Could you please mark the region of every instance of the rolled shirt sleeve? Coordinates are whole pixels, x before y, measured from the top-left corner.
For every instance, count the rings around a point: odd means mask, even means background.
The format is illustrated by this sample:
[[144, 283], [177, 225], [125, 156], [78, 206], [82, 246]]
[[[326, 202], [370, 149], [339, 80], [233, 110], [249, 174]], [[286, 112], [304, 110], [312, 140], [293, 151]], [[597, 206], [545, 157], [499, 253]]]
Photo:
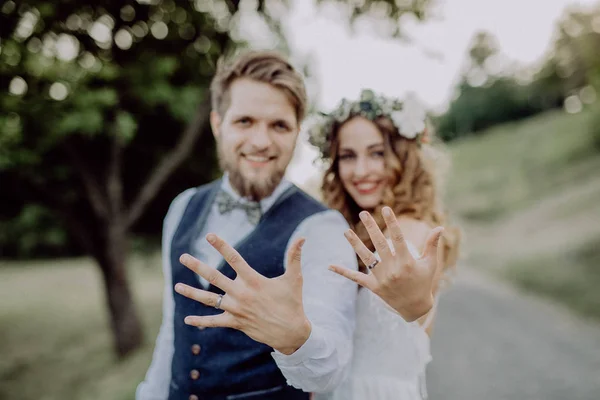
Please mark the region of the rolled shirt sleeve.
[[288, 356], [276, 351], [271, 354], [290, 385], [308, 392], [328, 392], [334, 390], [341, 382], [349, 365], [352, 355], [352, 344], [355, 322], [355, 307], [357, 291], [357, 284], [328, 270], [328, 266], [333, 264], [354, 270], [358, 268], [355, 252], [345, 238], [343, 233], [350, 228], [342, 215], [338, 211], [329, 210], [312, 216], [301, 223], [292, 236], [288, 245], [303, 236], [306, 240], [302, 250], [303, 297], [305, 312], [312, 325], [312, 330], [308, 340], [294, 353]]

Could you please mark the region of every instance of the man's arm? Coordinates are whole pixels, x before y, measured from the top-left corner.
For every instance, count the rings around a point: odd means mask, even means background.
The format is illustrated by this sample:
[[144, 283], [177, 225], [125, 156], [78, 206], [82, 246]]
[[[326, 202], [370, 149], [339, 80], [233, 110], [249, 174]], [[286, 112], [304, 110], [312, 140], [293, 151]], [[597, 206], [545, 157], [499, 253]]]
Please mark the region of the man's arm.
[[290, 385], [308, 392], [327, 392], [333, 390], [341, 382], [352, 355], [352, 343], [355, 321], [355, 303], [357, 291], [357, 284], [328, 271], [327, 267], [332, 264], [343, 265], [351, 269], [357, 270], [357, 260], [354, 251], [344, 236], [344, 232], [349, 228], [343, 216], [335, 211], [327, 211], [310, 217], [301, 224], [291, 238], [290, 243], [301, 237], [306, 239], [302, 252], [303, 300], [305, 313], [312, 325], [310, 336], [303, 346], [291, 355], [285, 355], [277, 351], [273, 353], [274, 359]]
[[[224, 295], [200, 289], [182, 283], [176, 283], [175, 292], [206, 305], [224, 310], [221, 314], [205, 316], [186, 315], [184, 322], [189, 325], [200, 327], [225, 327], [240, 330], [256, 341], [266, 344], [283, 355], [278, 362], [291, 378], [290, 383], [307, 391], [323, 392], [331, 390], [340, 382], [351, 355], [351, 340], [354, 324], [354, 307], [357, 288], [354, 283], [344, 282], [328, 274], [327, 263], [341, 263], [347, 271], [357, 272], [357, 262], [347, 244], [340, 237], [347, 226], [341, 215], [326, 223], [325, 214], [314, 217], [316, 226], [309, 228], [313, 250], [307, 253], [307, 272], [310, 277], [306, 287], [311, 298], [304, 301], [303, 250], [304, 238], [292, 240], [287, 253], [286, 271], [280, 277], [266, 278], [249, 265], [234, 248], [217, 235], [210, 233], [206, 236], [207, 241], [218, 251], [236, 272], [236, 279], [231, 279], [216, 269], [188, 254], [183, 254], [179, 261], [194, 272], [224, 291]], [[309, 285], [320, 285], [310, 289]]]
[[179, 221], [195, 189], [189, 189], [181, 194], [173, 201], [165, 218], [163, 226], [162, 247], [162, 260], [164, 280], [163, 299], [163, 318], [156, 342], [151, 364], [146, 374], [145, 380], [138, 385], [136, 392], [136, 400], [163, 400], [168, 397], [171, 378], [171, 364], [174, 351], [174, 328], [173, 324], [174, 312], [174, 305], [170, 253], [170, 244]]

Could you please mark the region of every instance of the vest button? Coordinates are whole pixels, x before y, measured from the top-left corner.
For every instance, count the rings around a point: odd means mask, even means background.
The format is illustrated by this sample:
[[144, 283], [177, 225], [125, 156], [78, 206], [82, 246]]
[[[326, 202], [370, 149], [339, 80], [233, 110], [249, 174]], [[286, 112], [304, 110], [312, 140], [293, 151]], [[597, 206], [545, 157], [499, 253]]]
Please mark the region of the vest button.
[[192, 380], [196, 380], [198, 379], [200, 375], [199, 371], [194, 369], [195, 370], [190, 371], [190, 376]]
[[198, 396], [192, 394], [192, 395], [189, 396], [189, 400], [199, 400]]
[[197, 344], [195, 344], [191, 346], [191, 350], [194, 355], [198, 355], [199, 354], [201, 350], [201, 346]]

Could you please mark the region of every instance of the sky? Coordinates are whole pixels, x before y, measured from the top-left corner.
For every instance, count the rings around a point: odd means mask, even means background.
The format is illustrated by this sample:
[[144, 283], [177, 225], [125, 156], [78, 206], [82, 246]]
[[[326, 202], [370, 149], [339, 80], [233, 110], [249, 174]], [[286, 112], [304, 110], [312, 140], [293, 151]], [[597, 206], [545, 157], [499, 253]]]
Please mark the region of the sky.
[[[551, 45], [556, 22], [567, 6], [577, 5], [586, 7], [598, 3], [594, 0], [438, 0], [433, 20], [423, 23], [408, 19], [405, 26], [408, 33], [413, 39], [411, 43], [406, 44], [394, 39], [385, 39], [365, 29], [352, 34], [346, 25], [337, 21], [331, 9], [317, 15], [316, 10], [311, 0], [294, 0], [292, 11], [285, 20], [284, 24], [292, 53], [299, 58], [309, 55], [314, 58], [314, 69], [319, 87], [315, 100], [324, 111], [329, 111], [344, 97], [355, 98], [363, 87], [370, 87], [376, 91], [390, 96], [401, 97], [408, 91], [414, 91], [430, 110], [442, 111], [451, 99], [472, 38], [479, 29], [491, 32], [497, 39], [501, 52], [505, 58], [520, 65], [531, 65], [539, 63]], [[297, 155], [287, 174], [288, 178], [300, 185], [317, 171], [311, 165], [316, 153], [301, 138]]]

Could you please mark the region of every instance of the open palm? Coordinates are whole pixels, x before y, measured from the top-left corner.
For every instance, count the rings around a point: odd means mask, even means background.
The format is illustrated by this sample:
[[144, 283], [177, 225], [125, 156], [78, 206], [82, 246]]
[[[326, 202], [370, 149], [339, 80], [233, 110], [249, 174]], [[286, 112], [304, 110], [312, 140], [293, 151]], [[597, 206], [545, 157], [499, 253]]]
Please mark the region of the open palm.
[[433, 292], [437, 281], [439, 264], [438, 249], [440, 238], [443, 232], [443, 227], [437, 227], [431, 231], [426, 242], [424, 254], [416, 259], [409, 251], [398, 221], [390, 207], [385, 207], [382, 212], [390, 237], [393, 247], [389, 243], [371, 215], [365, 211], [361, 212], [360, 216], [379, 255], [380, 261], [365, 245], [354, 232], [350, 230], [346, 234], [347, 239], [365, 265], [372, 267], [368, 274], [357, 271], [353, 271], [339, 266], [330, 266], [331, 270], [347, 278], [372, 291], [377, 295], [409, 322], [416, 320], [429, 312], [434, 303]]
[[304, 312], [302, 293], [303, 279], [301, 269], [301, 249], [305, 239], [300, 239], [294, 242], [287, 254], [288, 260], [285, 273], [275, 278], [267, 278], [255, 271], [232, 246], [214, 234], [208, 234], [207, 240], [224, 258], [237, 273], [236, 278], [232, 280], [214, 268], [187, 254], [181, 256], [180, 261], [187, 267], [211, 283], [225, 292], [225, 296], [179, 283], [174, 287], [177, 293], [207, 305], [221, 309], [223, 313], [211, 316], [186, 316], [185, 324], [201, 327], [228, 327], [242, 331], [254, 340], [268, 345], [284, 354], [292, 354], [309, 338], [311, 330], [311, 325]]

